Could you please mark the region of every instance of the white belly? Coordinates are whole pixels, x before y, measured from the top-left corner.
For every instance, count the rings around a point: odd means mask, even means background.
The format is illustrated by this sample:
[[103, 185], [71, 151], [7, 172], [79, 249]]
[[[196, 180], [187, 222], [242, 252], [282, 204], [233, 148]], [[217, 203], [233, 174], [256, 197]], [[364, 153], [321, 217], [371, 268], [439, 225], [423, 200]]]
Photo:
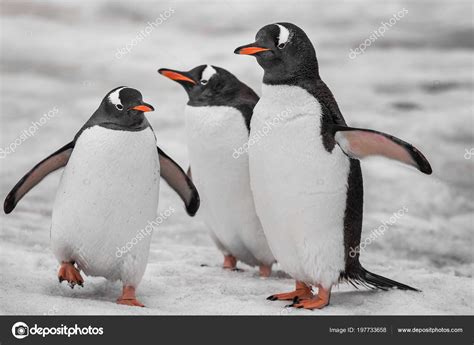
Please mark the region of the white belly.
[[[139, 232], [147, 226], [148, 222], [156, 219], [159, 196], [159, 187], [160, 169], [155, 139], [151, 128], [138, 132], [112, 130], [95, 126], [84, 131], [77, 141], [75, 147], [61, 179], [55, 202], [52, 216], [51, 239], [53, 250], [59, 261], [74, 260], [87, 275], [102, 276], [111, 280], [119, 279], [135, 286], [141, 280], [147, 264], [151, 234], [146, 236], [137, 236]], [[134, 243], [129, 252], [121, 254], [117, 251], [131, 241]]]
[[242, 146], [248, 139], [248, 132], [243, 118], [240, 112], [234, 108], [221, 106], [205, 107], [196, 107], [186, 106], [186, 126], [188, 141], [188, 148], [193, 180], [201, 196], [201, 211], [219, 248], [226, 254], [231, 254], [250, 265], [256, 265], [260, 263], [269, 264], [275, 261], [269, 248], [259, 220], [256, 214], [251, 190], [247, 155], [242, 155], [236, 159], [233, 155], [234, 149]]
[[251, 182], [257, 211], [263, 226], [270, 248], [283, 269], [296, 279], [312, 284], [322, 284], [327, 287], [338, 280], [340, 271], [344, 270], [343, 222], [346, 203], [347, 180], [349, 169], [349, 160], [337, 145], [331, 153], [327, 152], [323, 146], [320, 134], [321, 108], [316, 99], [303, 89], [298, 87], [264, 85], [262, 97], [255, 108], [251, 124], [250, 138], [260, 137], [249, 149]]

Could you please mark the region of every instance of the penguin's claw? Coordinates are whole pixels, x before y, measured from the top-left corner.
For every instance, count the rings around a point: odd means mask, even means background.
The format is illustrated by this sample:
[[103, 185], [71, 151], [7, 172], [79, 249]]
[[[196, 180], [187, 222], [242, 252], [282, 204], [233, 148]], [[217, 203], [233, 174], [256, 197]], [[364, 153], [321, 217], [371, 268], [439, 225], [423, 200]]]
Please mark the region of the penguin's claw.
[[272, 270], [272, 266], [270, 265], [263, 265], [263, 264], [259, 266], [259, 274], [261, 278], [266, 278], [270, 277]]
[[295, 290], [291, 292], [285, 293], [275, 294], [268, 297], [267, 296], [267, 300], [274, 301], [278, 300], [282, 300], [293, 301], [293, 305], [295, 301], [295, 299], [303, 299], [312, 298], [313, 296], [312, 292], [311, 287], [304, 283], [300, 281], [296, 281], [296, 283]]
[[285, 308], [295, 307], [293, 306], [298, 303], [299, 303], [300, 299], [299, 297], [295, 296], [292, 301], [292, 303], [285, 306]]
[[329, 301], [327, 301], [318, 297], [311, 299], [307, 299], [300, 302], [292, 305], [292, 307], [300, 309], [304, 308], [309, 310], [316, 309], [321, 309], [329, 305]]
[[74, 265], [74, 263], [70, 262], [63, 262], [60, 267], [58, 274], [58, 278], [60, 283], [65, 280], [67, 281], [69, 286], [73, 289], [75, 285], [83, 286], [84, 281], [79, 271]]
[[127, 285], [123, 286], [123, 290], [122, 295], [116, 300], [117, 304], [132, 306], [145, 307], [145, 305], [140, 302], [136, 299], [135, 291], [135, 287]]
[[272, 296], [267, 297], [267, 300], [274, 301], [278, 300], [282, 300], [293, 301], [293, 304], [294, 303], [300, 299], [312, 298], [312, 293], [310, 288], [305, 288], [307, 289], [297, 289], [294, 291], [287, 293], [283, 293], [271, 295]]
[[298, 308], [302, 308], [311, 310], [314, 309], [321, 309], [329, 305], [330, 298], [331, 292], [331, 288], [327, 289], [325, 289], [320, 285], [318, 285], [318, 294], [312, 298], [300, 300], [298, 303], [293, 303], [293, 307]]
[[118, 300], [117, 298], [117, 304], [125, 305], [130, 306], [146, 307], [145, 306], [145, 305], [138, 301], [136, 298], [132, 299], [123, 299], [119, 298]]
[[236, 268], [237, 260], [234, 256], [230, 255], [225, 255], [224, 258], [223, 268], [226, 269], [233, 270]]

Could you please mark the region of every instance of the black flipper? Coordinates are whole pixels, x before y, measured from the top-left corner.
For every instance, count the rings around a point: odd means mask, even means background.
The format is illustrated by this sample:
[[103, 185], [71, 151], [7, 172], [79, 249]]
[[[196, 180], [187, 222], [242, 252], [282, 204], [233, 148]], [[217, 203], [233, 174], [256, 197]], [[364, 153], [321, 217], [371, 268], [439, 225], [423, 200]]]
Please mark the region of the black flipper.
[[66, 165], [74, 148], [74, 142], [70, 142], [43, 160], [30, 170], [13, 188], [7, 196], [4, 202], [4, 212], [7, 214], [11, 212], [26, 193], [36, 185], [45, 177], [50, 173]]
[[352, 158], [360, 159], [368, 156], [377, 155], [384, 156], [390, 159], [394, 159], [406, 164], [413, 166], [425, 174], [432, 174], [432, 169], [428, 161], [420, 151], [410, 144], [402, 140], [391, 135], [373, 130], [357, 128], [353, 128], [339, 125], [332, 125], [331, 130], [337, 143], [346, 154]]
[[200, 205], [200, 198], [196, 188], [191, 180], [177, 163], [158, 147], [157, 148], [159, 156], [161, 177], [165, 179], [172, 189], [176, 191], [177, 193], [185, 203], [187, 213], [191, 216], [194, 216], [198, 210]]
[[346, 281], [350, 283], [355, 287], [358, 288], [358, 285], [361, 285], [371, 289], [380, 289], [386, 291], [393, 288], [396, 288], [400, 290], [405, 290], [421, 292], [420, 290], [376, 274], [370, 272], [365, 269], [359, 264], [358, 267], [352, 269], [348, 272], [341, 273], [340, 277], [340, 281]]

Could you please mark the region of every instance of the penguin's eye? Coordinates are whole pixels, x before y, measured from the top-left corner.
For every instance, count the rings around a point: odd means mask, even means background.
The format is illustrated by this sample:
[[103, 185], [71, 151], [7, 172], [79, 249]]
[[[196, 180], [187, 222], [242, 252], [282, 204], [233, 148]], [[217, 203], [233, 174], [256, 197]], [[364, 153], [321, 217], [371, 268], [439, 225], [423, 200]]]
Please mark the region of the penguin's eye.
[[209, 81], [204, 79], [199, 82], [203, 85], [206, 85], [208, 82]]
[[120, 104], [116, 104], [115, 106], [118, 110], [122, 111], [120, 110], [123, 110], [123, 106]]
[[283, 49], [286, 45], [286, 43], [280, 43], [280, 45], [279, 43], [277, 47], [280, 49]]

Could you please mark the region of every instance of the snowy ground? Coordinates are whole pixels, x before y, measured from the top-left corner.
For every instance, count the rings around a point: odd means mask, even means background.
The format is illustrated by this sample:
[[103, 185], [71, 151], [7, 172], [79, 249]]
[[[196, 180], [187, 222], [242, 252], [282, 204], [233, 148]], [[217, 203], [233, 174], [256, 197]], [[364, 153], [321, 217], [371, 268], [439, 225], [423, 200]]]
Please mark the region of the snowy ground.
[[[70, 140], [95, 109], [104, 94], [115, 86], [126, 85], [138, 88], [157, 110], [148, 117], [157, 133], [159, 145], [187, 167], [183, 112], [185, 91], [156, 73], [158, 67], [186, 69], [205, 63], [218, 65], [229, 69], [259, 92], [262, 72], [253, 59], [233, 55], [236, 46], [251, 42], [260, 26], [277, 21], [294, 22], [305, 30], [316, 46], [322, 76], [334, 93], [350, 125], [368, 127], [388, 132], [412, 142], [426, 154], [433, 166], [434, 175], [428, 176], [379, 158], [363, 163], [366, 199], [363, 239], [395, 212], [405, 207], [409, 210], [362, 254], [362, 262], [367, 269], [422, 289], [423, 293], [358, 291], [345, 283], [334, 290], [330, 306], [321, 311], [284, 309], [285, 302], [267, 302], [265, 296], [292, 289], [293, 281], [278, 269], [270, 279], [260, 279], [254, 269], [243, 266], [244, 272], [226, 272], [220, 269], [221, 256], [211, 242], [202, 223], [186, 215], [180, 201], [168, 187], [162, 187], [160, 210], [173, 205], [177, 210], [154, 235], [148, 268], [138, 291], [139, 298], [148, 306], [142, 309], [115, 305], [114, 301], [120, 292], [120, 284], [87, 277], [84, 288], [71, 289], [56, 282], [57, 263], [48, 246], [51, 210], [60, 173], [50, 176], [26, 197], [12, 214], [0, 216], [0, 314], [267, 314], [271, 315], [330, 314], [473, 314], [473, 264], [474, 158], [464, 159], [465, 151], [474, 147], [473, 112], [473, 50], [472, 3], [468, 1], [425, 2], [395, 1], [379, 3], [331, 1], [293, 4], [288, 1], [248, 2], [112, 2], [84, 1], [75, 3], [60, 1], [33, 2], [12, 0], [1, 2], [1, 130], [0, 149], [8, 146], [45, 113], [55, 108], [60, 112], [10, 154], [0, 160], [0, 194], [3, 198], [22, 175], [38, 161]], [[349, 50], [359, 45], [381, 24], [405, 6], [409, 13], [354, 60], [348, 57]], [[175, 12], [125, 55], [117, 59], [116, 52], [169, 8]]]

